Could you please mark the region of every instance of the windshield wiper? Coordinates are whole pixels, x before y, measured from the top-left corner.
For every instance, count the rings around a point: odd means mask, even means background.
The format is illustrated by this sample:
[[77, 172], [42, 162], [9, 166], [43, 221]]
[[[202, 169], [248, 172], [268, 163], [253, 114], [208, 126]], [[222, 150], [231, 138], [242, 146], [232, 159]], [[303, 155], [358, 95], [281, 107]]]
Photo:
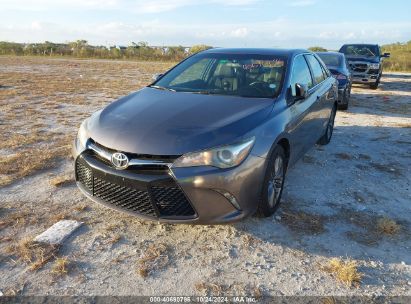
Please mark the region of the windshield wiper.
[[214, 93], [209, 91], [203, 90], [205, 91], [196, 91], [190, 92], [194, 94], [198, 94], [207, 95], [214, 94]]
[[169, 88], [156, 85], [150, 85], [149, 87], [161, 90], [165, 90], [169, 91], [176, 92], [176, 90]]

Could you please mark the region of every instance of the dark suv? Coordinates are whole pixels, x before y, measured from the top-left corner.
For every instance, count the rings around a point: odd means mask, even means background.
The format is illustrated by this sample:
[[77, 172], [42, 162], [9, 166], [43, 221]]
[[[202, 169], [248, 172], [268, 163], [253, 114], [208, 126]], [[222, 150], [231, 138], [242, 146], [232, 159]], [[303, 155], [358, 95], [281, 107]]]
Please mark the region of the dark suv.
[[381, 51], [379, 46], [375, 44], [346, 44], [341, 47], [339, 51], [340, 53], [344, 53], [346, 57], [349, 64], [350, 69], [352, 73], [353, 83], [368, 84], [371, 89], [377, 89], [382, 75], [382, 64], [383, 58], [387, 58], [391, 55], [388, 53], [381, 54]]

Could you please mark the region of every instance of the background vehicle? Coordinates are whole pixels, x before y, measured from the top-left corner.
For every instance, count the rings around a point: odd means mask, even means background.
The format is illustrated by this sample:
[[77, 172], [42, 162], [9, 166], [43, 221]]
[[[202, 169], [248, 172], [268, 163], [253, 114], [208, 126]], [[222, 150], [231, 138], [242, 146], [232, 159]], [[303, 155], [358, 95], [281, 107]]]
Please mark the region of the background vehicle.
[[344, 54], [336, 52], [317, 52], [317, 54], [322, 60], [325, 64], [333, 76], [337, 79], [338, 83], [338, 108], [342, 110], [347, 110], [348, 108], [351, 91], [352, 80], [350, 70]]
[[382, 54], [379, 46], [375, 44], [345, 44], [340, 48], [339, 52], [345, 54], [352, 74], [353, 83], [368, 84], [373, 89], [377, 89], [381, 78], [383, 69], [382, 64], [383, 58], [391, 56], [387, 53]]
[[287, 168], [294, 163], [317, 142], [324, 145], [329, 143], [332, 136], [336, 111], [337, 82], [315, 54], [303, 50], [239, 49], [215, 49], [199, 53], [185, 60], [163, 75], [151, 85], [111, 104], [82, 123], [73, 148], [77, 184], [86, 196], [102, 204], [146, 218], [169, 222], [198, 223], [222, 223], [238, 220], [256, 212], [264, 216], [271, 216], [279, 206]]

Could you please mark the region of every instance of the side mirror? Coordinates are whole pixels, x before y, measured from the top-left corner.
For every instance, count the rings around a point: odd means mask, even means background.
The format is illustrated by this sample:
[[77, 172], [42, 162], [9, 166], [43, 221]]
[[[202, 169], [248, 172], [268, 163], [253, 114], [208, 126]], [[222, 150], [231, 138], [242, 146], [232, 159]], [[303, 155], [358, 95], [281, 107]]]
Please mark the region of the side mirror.
[[157, 74], [153, 74], [152, 79], [154, 81], [156, 81], [164, 74], [160, 73], [155, 73]]
[[388, 58], [390, 57], [390, 53], [385, 53], [384, 52], [383, 57]]
[[308, 96], [308, 89], [307, 85], [298, 83], [295, 84], [296, 96], [298, 100], [307, 98]]

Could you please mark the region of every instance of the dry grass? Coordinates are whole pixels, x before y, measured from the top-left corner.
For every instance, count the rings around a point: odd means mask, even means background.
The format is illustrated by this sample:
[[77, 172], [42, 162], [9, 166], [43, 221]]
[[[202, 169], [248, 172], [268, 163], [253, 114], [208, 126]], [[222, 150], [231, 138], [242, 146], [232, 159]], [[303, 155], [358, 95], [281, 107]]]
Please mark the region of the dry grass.
[[263, 296], [263, 292], [260, 286], [252, 285], [254, 284], [249, 284], [237, 283], [235, 282], [229, 285], [226, 285], [214, 282], [197, 282], [194, 286], [195, 290], [205, 296], [222, 296], [220, 295], [229, 296], [245, 296], [252, 297], [257, 300], [260, 300]]
[[363, 275], [362, 273], [358, 271], [358, 265], [356, 261], [352, 260], [344, 261], [337, 258], [333, 258], [325, 265], [321, 266], [322, 270], [332, 274], [336, 279], [345, 284], [349, 287], [359, 287], [362, 279]]
[[120, 235], [115, 235], [111, 237], [107, 242], [109, 244], [113, 245], [119, 242], [122, 238], [122, 236]]
[[20, 261], [28, 265], [28, 269], [32, 271], [37, 270], [41, 268], [51, 260], [55, 258], [60, 246], [33, 242], [31, 238], [25, 238], [11, 245], [7, 248], [7, 252], [12, 255], [16, 257]]
[[380, 172], [388, 173], [393, 175], [397, 177], [399, 177], [403, 174], [401, 174], [401, 171], [398, 167], [397, 169], [397, 165], [392, 163], [387, 164], [375, 163], [370, 163], [370, 165]]
[[336, 153], [335, 156], [340, 159], [346, 160], [350, 160], [352, 159], [352, 155], [351, 155], [347, 153]]
[[138, 272], [142, 277], [146, 277], [154, 271], [164, 268], [169, 262], [168, 247], [164, 244], [151, 244], [147, 248], [138, 262]]
[[12, 57], [0, 56], [0, 83], [4, 89], [0, 89], [1, 120], [8, 124], [0, 124], [0, 131], [3, 139], [0, 143], [0, 186], [4, 186], [40, 170], [52, 168], [58, 164], [60, 159], [69, 157], [71, 144], [80, 122], [92, 112], [102, 107], [112, 100], [136, 90], [151, 82], [151, 74], [167, 70], [174, 63], [148, 62], [102, 61], [56, 60], [45, 58]]
[[51, 271], [54, 275], [59, 276], [65, 275], [68, 273], [68, 269], [70, 264], [70, 262], [67, 257], [60, 257], [56, 259], [52, 267], [52, 269]]
[[348, 221], [352, 224], [356, 226], [361, 229], [347, 232], [347, 236], [357, 242], [369, 246], [373, 246], [378, 244], [378, 242], [382, 240], [388, 236], [393, 237], [399, 235], [401, 232], [401, 225], [394, 220], [387, 217], [381, 218], [379, 215], [371, 214], [364, 212], [357, 212], [350, 209], [342, 209], [339, 213], [335, 215], [335, 220], [339, 220], [344, 219]]
[[226, 288], [225, 286], [218, 284], [214, 283], [210, 283], [203, 282], [199, 283], [196, 283], [194, 286], [197, 291], [209, 296], [217, 296], [221, 295]]
[[69, 217], [67, 213], [63, 212], [61, 213], [55, 214], [50, 217], [49, 219], [52, 224], [54, 224], [62, 220], [68, 219]]
[[242, 236], [243, 246], [246, 248], [252, 248], [256, 247], [262, 243], [262, 241], [254, 236], [249, 234], [246, 234]]
[[389, 218], [382, 218], [377, 220], [377, 230], [381, 233], [387, 235], [395, 235], [399, 233], [401, 229], [401, 226], [395, 221]]
[[51, 179], [50, 179], [49, 183], [53, 186], [58, 187], [63, 187], [74, 183], [74, 180], [72, 176], [70, 175], [64, 175], [60, 176], [56, 176]]
[[79, 203], [81, 204], [76, 205], [74, 208], [75, 211], [80, 212], [87, 211], [89, 207], [88, 206], [88, 205], [84, 203]]
[[324, 225], [327, 217], [317, 214], [310, 214], [302, 211], [296, 212], [290, 211], [292, 210], [288, 210], [283, 212], [281, 216], [282, 218], [282, 223], [286, 224], [290, 229], [296, 232], [307, 234], [320, 234], [326, 231]]
[[0, 229], [4, 229], [8, 227], [15, 227], [13, 228], [29, 225], [35, 224], [38, 222], [38, 218], [32, 217], [28, 211], [20, 210], [22, 211], [18, 211], [10, 213], [6, 213], [1, 215], [5, 219], [0, 220]]

